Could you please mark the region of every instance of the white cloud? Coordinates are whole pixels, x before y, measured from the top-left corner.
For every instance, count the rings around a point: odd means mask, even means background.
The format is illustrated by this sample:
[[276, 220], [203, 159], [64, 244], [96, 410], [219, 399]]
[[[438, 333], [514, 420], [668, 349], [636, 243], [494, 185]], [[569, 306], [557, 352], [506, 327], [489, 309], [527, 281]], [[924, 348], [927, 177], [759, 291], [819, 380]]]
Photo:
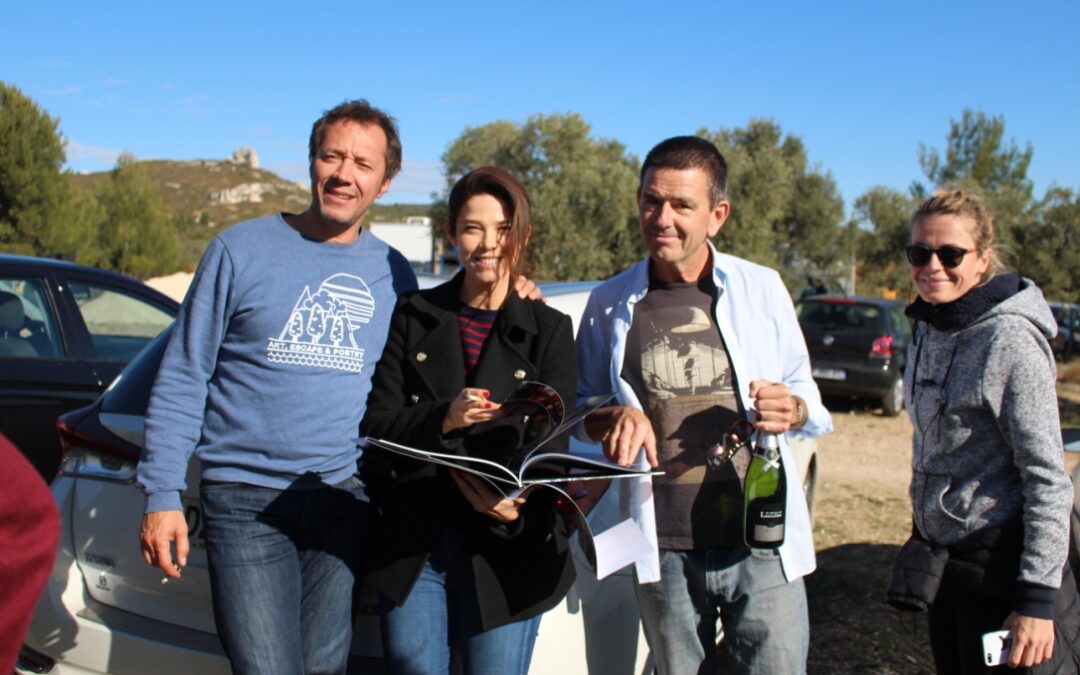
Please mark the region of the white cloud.
[[71, 96], [78, 95], [81, 91], [81, 87], [73, 85], [60, 88], [43, 89], [43, 93], [52, 96]]
[[388, 203], [400, 202], [411, 203], [424, 203], [431, 202], [431, 193], [441, 193], [445, 180], [441, 170], [441, 164], [433, 161], [421, 161], [404, 159], [401, 172], [395, 177], [387, 194], [382, 201]]
[[183, 106], [193, 106], [209, 102], [209, 97], [204, 95], [194, 95], [196, 96], [187, 97], [176, 101], [177, 104]]
[[85, 145], [69, 139], [66, 144], [67, 162], [77, 169], [93, 169], [112, 168], [123, 150]]
[[129, 84], [129, 82], [125, 80], [118, 78], [109, 77], [102, 80], [102, 84], [106, 86], [125, 86]]

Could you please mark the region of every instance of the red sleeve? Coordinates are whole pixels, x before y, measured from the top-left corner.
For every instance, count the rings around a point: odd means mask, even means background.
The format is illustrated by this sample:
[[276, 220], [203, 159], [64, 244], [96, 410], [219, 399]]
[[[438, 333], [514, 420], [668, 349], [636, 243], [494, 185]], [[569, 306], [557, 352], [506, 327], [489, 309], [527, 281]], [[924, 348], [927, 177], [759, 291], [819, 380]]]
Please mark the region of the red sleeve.
[[59, 540], [59, 514], [51, 493], [38, 473], [21, 452], [0, 434], [0, 578], [5, 580], [5, 589], [0, 595], [0, 673], [12, 672], [18, 651], [21, 646], [28, 627], [32, 611], [50, 573]]

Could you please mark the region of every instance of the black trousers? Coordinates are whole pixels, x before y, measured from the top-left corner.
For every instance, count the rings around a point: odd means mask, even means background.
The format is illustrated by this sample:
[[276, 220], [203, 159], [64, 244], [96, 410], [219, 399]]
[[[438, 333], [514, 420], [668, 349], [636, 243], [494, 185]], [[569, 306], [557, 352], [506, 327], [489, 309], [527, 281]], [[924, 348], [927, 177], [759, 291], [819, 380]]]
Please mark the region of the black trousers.
[[998, 630], [1012, 610], [1012, 593], [988, 593], [965, 590], [953, 579], [946, 577], [929, 612], [930, 640], [937, 673], [944, 675], [967, 675], [981, 673], [1029, 673], [1033, 675], [1074, 675], [1080, 672], [1080, 603], [1075, 578], [1067, 565], [1063, 572], [1062, 584], [1055, 598], [1055, 639], [1052, 659], [1034, 668], [1011, 670], [1004, 666], [992, 668], [985, 666], [981, 638], [984, 633]]

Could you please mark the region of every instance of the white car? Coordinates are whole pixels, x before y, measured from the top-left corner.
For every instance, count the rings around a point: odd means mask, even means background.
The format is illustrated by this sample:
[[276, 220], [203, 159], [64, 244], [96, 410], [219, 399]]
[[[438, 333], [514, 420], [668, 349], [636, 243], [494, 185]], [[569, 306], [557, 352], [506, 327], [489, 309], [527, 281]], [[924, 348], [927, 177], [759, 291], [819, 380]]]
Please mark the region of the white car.
[[[60, 549], [49, 582], [38, 604], [17, 665], [17, 673], [84, 674], [88, 673], [223, 674], [231, 672], [215, 632], [210, 600], [201, 508], [198, 497], [199, 469], [197, 461], [190, 463], [183, 500], [193, 546], [181, 580], [164, 582], [161, 572], [144, 564], [136, 540], [145, 500], [135, 480], [135, 468], [143, 440], [143, 416], [168, 333], [149, 345], [93, 405], [63, 416], [58, 423], [66, 453], [62, 470], [51, 486], [63, 520]], [[543, 617], [531, 667], [531, 673], [585, 672], [621, 674], [649, 672], [648, 651], [641, 630], [629, 567], [598, 582], [575, 545], [578, 579], [564, 603]], [[374, 598], [366, 595], [355, 627], [349, 672], [383, 672]], [[576, 326], [594, 282], [542, 285], [550, 305], [572, 316]], [[817, 467], [816, 444], [809, 440], [792, 443], [807, 495], [812, 502]], [[598, 533], [617, 521], [612, 489], [589, 518]]]

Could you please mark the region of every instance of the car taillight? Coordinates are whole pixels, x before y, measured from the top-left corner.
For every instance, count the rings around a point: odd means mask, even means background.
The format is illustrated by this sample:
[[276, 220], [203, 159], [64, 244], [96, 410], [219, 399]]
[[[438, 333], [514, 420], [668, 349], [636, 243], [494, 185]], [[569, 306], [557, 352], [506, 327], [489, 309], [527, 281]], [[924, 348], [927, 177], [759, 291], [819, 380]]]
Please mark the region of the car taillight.
[[74, 430], [62, 418], [56, 422], [64, 455], [57, 475], [62, 476], [91, 478], [116, 482], [131, 483], [135, 480], [137, 462], [132, 459], [128, 450], [122, 447]]
[[892, 344], [893, 340], [892, 336], [883, 336], [875, 339], [872, 345], [869, 355], [870, 358], [891, 358], [893, 354]]

